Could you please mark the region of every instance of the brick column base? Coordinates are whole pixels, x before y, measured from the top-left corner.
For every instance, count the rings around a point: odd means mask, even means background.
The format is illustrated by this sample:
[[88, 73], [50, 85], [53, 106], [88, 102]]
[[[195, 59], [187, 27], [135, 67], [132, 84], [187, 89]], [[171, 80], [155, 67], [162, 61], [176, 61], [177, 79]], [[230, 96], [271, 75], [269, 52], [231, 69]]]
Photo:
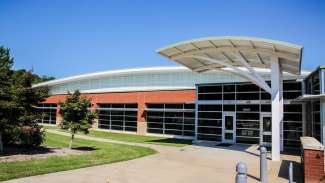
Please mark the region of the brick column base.
[[62, 118], [61, 115], [57, 115], [56, 118], [56, 126], [60, 126], [61, 122], [62, 122]]
[[324, 156], [323, 152], [324, 151], [304, 149], [304, 175], [305, 183], [318, 183], [325, 182], [325, 181], [322, 181], [322, 179], [324, 175]]
[[94, 119], [92, 125], [92, 129], [98, 129], [98, 119]]
[[147, 129], [147, 123], [145, 122], [137, 122], [137, 134], [140, 135], [146, 135]]

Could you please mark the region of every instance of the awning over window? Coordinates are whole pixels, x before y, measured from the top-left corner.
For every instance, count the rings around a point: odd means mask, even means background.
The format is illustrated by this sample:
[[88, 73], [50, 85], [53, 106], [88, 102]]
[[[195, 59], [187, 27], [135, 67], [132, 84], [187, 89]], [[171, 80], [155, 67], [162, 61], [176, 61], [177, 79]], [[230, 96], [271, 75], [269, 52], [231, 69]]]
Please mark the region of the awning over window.
[[[265, 39], [246, 37], [209, 37], [207, 38], [191, 40], [170, 45], [166, 47], [157, 50], [157, 52], [167, 58], [183, 65], [196, 72], [202, 72], [219, 69], [238, 75], [250, 81], [263, 89], [267, 92], [271, 94], [272, 106], [272, 160], [280, 161], [280, 149], [283, 149], [283, 139], [281, 135], [280, 125], [283, 117], [283, 72], [286, 72], [299, 75], [301, 71], [301, 60], [303, 47], [298, 45], [284, 42]], [[256, 68], [267, 68], [271, 69], [271, 87], [255, 69]], [[238, 67], [244, 67], [249, 72], [244, 72]]]

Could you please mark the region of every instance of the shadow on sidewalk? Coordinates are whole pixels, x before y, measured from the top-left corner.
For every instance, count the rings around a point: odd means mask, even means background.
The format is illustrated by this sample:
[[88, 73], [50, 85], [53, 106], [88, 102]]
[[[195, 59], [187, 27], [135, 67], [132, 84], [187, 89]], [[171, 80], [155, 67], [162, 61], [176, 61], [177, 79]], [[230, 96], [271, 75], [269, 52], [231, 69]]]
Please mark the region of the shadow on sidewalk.
[[283, 159], [278, 173], [278, 177], [284, 178], [288, 180], [289, 178], [289, 165], [291, 161], [293, 164], [293, 181], [297, 183], [303, 183], [302, 168], [300, 163], [295, 161], [284, 160]]

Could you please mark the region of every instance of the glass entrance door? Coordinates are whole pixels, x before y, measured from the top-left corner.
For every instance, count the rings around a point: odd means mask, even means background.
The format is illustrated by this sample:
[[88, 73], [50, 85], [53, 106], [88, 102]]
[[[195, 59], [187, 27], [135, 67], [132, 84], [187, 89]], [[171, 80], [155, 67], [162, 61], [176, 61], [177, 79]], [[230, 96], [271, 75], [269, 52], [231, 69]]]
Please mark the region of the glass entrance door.
[[268, 147], [271, 147], [272, 139], [272, 122], [271, 113], [261, 113], [260, 120], [260, 145]]
[[222, 143], [226, 143], [233, 144], [235, 143], [235, 135], [236, 137], [235, 130], [236, 127], [235, 122], [235, 113], [225, 113], [224, 111], [222, 121]]

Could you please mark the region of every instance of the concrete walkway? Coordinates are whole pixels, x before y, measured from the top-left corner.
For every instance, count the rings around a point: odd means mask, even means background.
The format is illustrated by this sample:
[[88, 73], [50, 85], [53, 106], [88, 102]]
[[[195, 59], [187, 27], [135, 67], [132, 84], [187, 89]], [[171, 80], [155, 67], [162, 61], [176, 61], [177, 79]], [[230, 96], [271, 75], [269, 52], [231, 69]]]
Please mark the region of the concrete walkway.
[[[258, 182], [259, 172], [259, 163], [257, 146], [238, 145], [234, 145], [230, 147], [209, 147], [194, 145], [187, 146], [183, 148], [157, 145], [125, 142], [104, 139], [77, 135], [78, 138], [93, 140], [104, 142], [110, 142], [122, 144], [136, 145], [150, 147], [159, 152], [157, 154], [128, 161], [67, 171], [60, 172], [12, 180], [6, 182], [17, 183], [54, 183], [58, 182], [63, 183], [151, 183], [196, 183], [200, 182], [205, 183], [234, 183], [235, 177], [235, 167], [237, 162], [242, 161], [248, 165], [248, 182], [253, 183]], [[287, 177], [287, 165], [289, 161], [294, 161], [296, 166], [300, 160], [298, 156], [282, 155], [282, 162], [276, 162], [269, 161], [269, 182], [280, 183], [284, 183], [288, 182]], [[47, 131], [64, 135], [70, 135], [66, 133], [50, 130]]]

